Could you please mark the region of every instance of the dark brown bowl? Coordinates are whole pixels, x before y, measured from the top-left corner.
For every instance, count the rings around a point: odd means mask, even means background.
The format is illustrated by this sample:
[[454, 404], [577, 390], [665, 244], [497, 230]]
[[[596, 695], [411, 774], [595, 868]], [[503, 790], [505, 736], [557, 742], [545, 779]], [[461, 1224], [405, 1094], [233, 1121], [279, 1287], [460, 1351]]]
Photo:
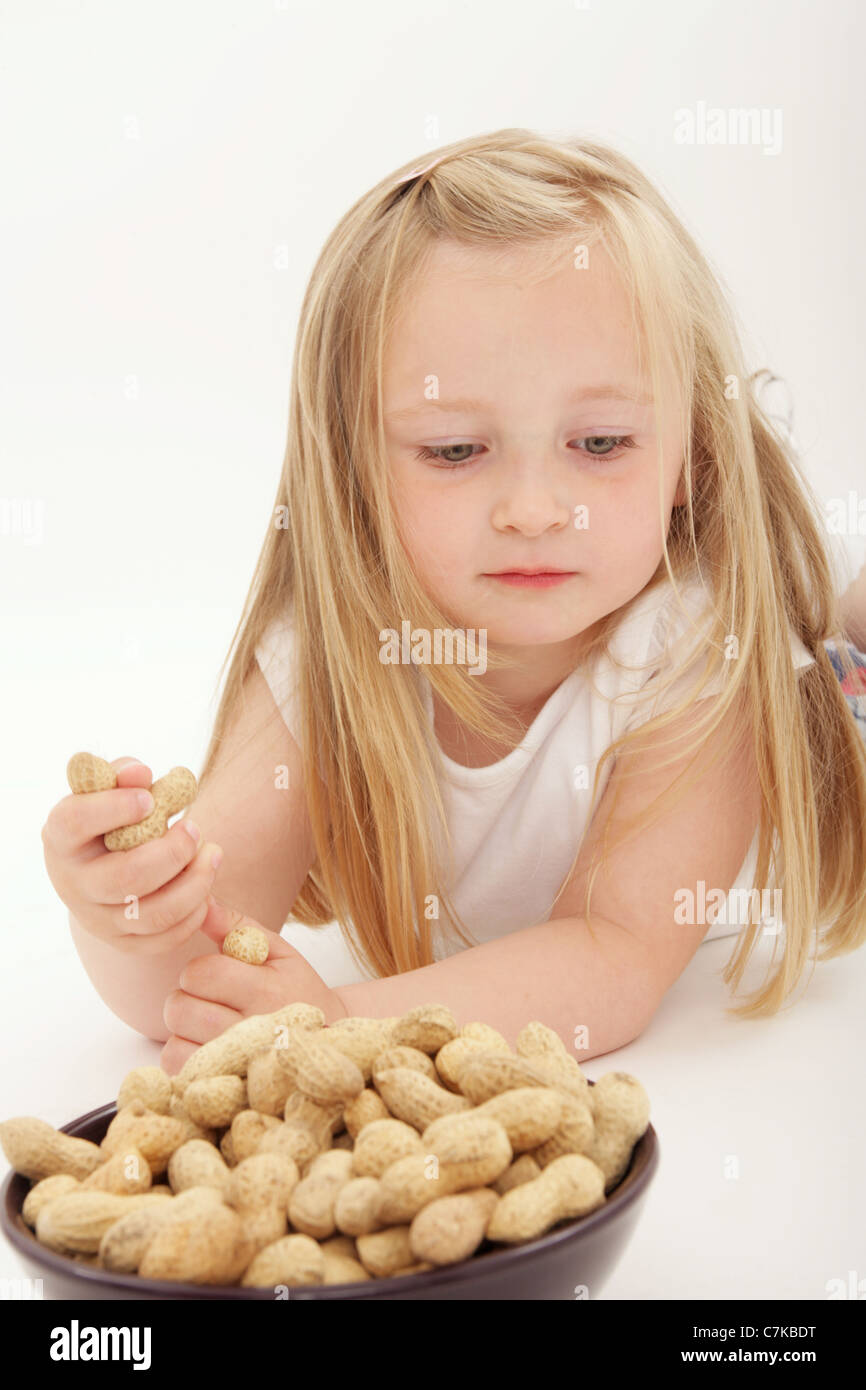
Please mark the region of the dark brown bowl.
[[[635, 1147], [627, 1174], [608, 1196], [604, 1205], [582, 1218], [560, 1223], [540, 1239], [508, 1247], [485, 1242], [468, 1261], [418, 1274], [341, 1284], [290, 1286], [289, 1299], [342, 1300], [570, 1300], [581, 1297], [595, 1299], [617, 1263], [634, 1230], [659, 1161], [659, 1143], [651, 1124]], [[113, 1300], [275, 1300], [274, 1287], [209, 1286], [183, 1282], [144, 1279], [134, 1274], [121, 1274], [76, 1262], [40, 1244], [20, 1213], [31, 1183], [14, 1171], [5, 1178], [1, 1214], [3, 1233], [19, 1252], [30, 1276], [42, 1279], [44, 1296], [54, 1299]], [[64, 1132], [99, 1143], [117, 1111], [113, 1102], [61, 1126]]]

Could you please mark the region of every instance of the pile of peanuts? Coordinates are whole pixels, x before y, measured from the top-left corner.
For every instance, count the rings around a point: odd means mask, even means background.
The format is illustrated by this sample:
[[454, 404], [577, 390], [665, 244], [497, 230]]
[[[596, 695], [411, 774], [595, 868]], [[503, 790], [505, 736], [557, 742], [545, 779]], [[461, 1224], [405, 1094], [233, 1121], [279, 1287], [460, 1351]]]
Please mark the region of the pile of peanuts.
[[466, 1261], [483, 1245], [524, 1243], [598, 1208], [627, 1171], [634, 1145], [649, 1125], [649, 1100], [639, 1080], [623, 1071], [606, 1072], [592, 1087], [554, 1030], [537, 1021], [526, 1024], [512, 1049], [496, 1029], [477, 1021], [460, 1028], [444, 1005], [423, 1005], [396, 1019], [347, 1017], [327, 1026], [321, 1010], [300, 1001], [269, 1014], [246, 1017], [195, 1051], [174, 1078], [155, 1066], [131, 1070], [120, 1085], [116, 1114], [100, 1144], [69, 1136], [36, 1117], [19, 1117], [0, 1122], [0, 1142], [13, 1169], [32, 1180], [21, 1214], [42, 1245], [84, 1264], [151, 1279], [259, 1287], [341, 1283], [406, 1275]]

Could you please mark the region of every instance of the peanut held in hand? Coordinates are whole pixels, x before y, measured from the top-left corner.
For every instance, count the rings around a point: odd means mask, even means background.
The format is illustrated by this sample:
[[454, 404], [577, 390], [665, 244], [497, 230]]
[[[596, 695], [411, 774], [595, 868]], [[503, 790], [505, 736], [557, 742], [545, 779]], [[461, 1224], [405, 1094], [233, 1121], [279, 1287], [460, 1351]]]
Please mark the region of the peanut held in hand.
[[[196, 799], [197, 785], [193, 772], [179, 765], [154, 783], [150, 789], [154, 802], [153, 811], [142, 821], [113, 830], [103, 836], [106, 848], [113, 851], [130, 849], [166, 833], [168, 819]], [[67, 766], [67, 779], [72, 792], [77, 793], [113, 788], [117, 785], [116, 774], [109, 763], [93, 754], [80, 751], [71, 758]]]
[[222, 953], [249, 964], [259, 965], [267, 962], [269, 951], [269, 943], [265, 932], [251, 925], [233, 928], [225, 937], [222, 944]]
[[[125, 952], [143, 955], [168, 952], [185, 943], [205, 921], [217, 867], [213, 861], [220, 846], [202, 841], [201, 830], [186, 816], [167, 828], [166, 819], [197, 794], [195, 778], [185, 768], [181, 770], [185, 791], [164, 798], [150, 768], [135, 759], [121, 758], [111, 763], [81, 752], [69, 761], [67, 776], [74, 791], [55, 804], [42, 830], [46, 868], [54, 889], [71, 913], [74, 927]], [[129, 831], [143, 833], [142, 842], [120, 853], [107, 851], [119, 838], [129, 839]], [[161, 783], [182, 781], [172, 773]]]

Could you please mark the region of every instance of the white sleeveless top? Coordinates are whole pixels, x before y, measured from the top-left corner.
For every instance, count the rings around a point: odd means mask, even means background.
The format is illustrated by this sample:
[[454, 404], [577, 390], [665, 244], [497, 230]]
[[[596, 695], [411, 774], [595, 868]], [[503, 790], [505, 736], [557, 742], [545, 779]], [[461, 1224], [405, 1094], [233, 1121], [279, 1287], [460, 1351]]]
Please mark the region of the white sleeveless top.
[[[675, 682], [662, 698], [634, 703], [633, 697], [658, 673], [683, 664], [696, 639], [667, 578], [654, 589], [639, 596], [610, 641], [611, 653], [570, 674], [547, 700], [518, 746], [496, 763], [483, 767], [464, 767], [440, 751], [439, 781], [452, 842], [452, 874], [443, 874], [442, 884], [476, 945], [549, 919], [554, 898], [571, 867], [589, 818], [594, 775], [599, 758], [614, 739], [678, 702], [696, 679], [694, 670]], [[370, 978], [358, 970], [336, 922], [318, 929], [289, 921], [282, 933], [310, 962], [330, 987]], [[255, 651], [259, 664], [290, 731], [297, 739], [299, 726], [293, 688], [293, 635], [288, 617], [270, 625]], [[749, 900], [738, 890], [751, 888], [757, 857], [757, 832], [717, 921], [708, 928], [704, 941], [738, 933], [743, 925], [741, 903]], [[687, 612], [696, 620], [707, 613], [708, 592], [695, 579], [679, 586]], [[435, 960], [463, 949], [460, 941], [446, 938], [431, 921]], [[431, 729], [433, 722], [432, 690], [422, 667], [415, 667]], [[792, 659], [797, 668], [815, 660], [791, 632]], [[702, 690], [702, 698], [721, 690], [724, 672]], [[619, 669], [612, 657], [630, 667], [653, 661], [642, 670]], [[599, 801], [612, 769], [609, 760], [598, 793]]]

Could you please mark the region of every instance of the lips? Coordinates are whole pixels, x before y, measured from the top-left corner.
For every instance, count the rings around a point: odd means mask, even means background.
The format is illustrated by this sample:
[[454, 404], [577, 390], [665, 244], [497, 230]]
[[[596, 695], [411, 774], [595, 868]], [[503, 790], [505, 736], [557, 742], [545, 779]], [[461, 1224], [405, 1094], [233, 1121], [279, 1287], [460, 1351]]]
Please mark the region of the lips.
[[543, 570], [526, 571], [524, 570], [493, 573], [483, 576], [497, 579], [504, 585], [518, 588], [531, 589], [542, 589], [565, 583], [569, 578], [576, 577], [576, 572]]

